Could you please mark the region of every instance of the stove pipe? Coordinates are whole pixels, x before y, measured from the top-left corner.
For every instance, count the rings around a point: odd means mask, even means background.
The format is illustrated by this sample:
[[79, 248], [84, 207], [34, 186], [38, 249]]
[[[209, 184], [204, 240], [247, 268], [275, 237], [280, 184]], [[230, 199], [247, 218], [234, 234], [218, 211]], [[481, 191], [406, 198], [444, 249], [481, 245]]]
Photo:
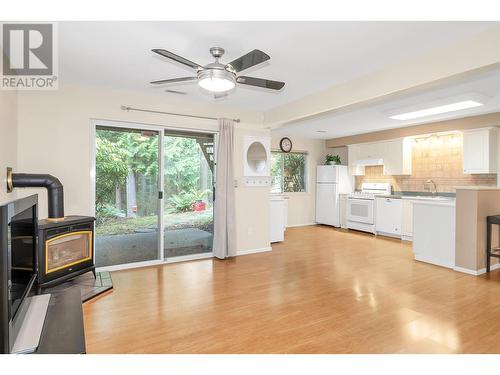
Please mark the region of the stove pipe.
[[48, 197], [48, 218], [52, 221], [59, 221], [64, 220], [64, 202], [63, 185], [57, 178], [51, 175], [47, 174], [12, 173], [12, 170], [8, 169], [7, 176], [7, 183], [9, 193], [13, 188], [22, 187], [43, 187], [47, 189]]

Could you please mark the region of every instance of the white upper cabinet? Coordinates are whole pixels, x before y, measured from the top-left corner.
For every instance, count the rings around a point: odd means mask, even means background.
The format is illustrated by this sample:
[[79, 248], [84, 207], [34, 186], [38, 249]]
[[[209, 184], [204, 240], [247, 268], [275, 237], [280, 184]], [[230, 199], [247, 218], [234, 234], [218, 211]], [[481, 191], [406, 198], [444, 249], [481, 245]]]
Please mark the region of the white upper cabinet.
[[412, 140], [409, 138], [402, 138], [383, 142], [383, 153], [384, 175], [412, 175]]
[[468, 174], [480, 174], [497, 173], [497, 128], [483, 128], [481, 129], [468, 130], [463, 132], [463, 173]]
[[358, 144], [357, 146], [357, 159], [360, 160], [376, 159], [381, 157], [381, 155], [383, 152], [383, 147], [381, 147], [381, 143], [379, 142], [373, 142], [375, 143]]
[[349, 145], [348, 148], [348, 161], [349, 171], [350, 175], [354, 175], [355, 176], [359, 175], [363, 175], [365, 174], [365, 170], [363, 166], [356, 165], [355, 163], [356, 161], [362, 159], [358, 156], [361, 154], [360, 151], [362, 145], [356, 144], [358, 145]]
[[364, 175], [364, 167], [356, 162], [364, 162], [368, 160], [382, 160], [384, 167], [384, 174], [389, 175], [410, 175], [412, 172], [412, 144], [410, 138], [402, 138], [392, 140], [368, 143], [348, 145], [348, 157], [350, 173], [353, 175]]

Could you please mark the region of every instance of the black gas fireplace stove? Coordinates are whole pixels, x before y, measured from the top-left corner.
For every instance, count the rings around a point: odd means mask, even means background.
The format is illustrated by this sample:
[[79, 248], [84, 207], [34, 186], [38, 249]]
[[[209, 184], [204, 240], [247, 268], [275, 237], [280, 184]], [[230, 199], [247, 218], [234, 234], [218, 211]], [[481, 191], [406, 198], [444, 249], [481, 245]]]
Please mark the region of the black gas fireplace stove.
[[49, 287], [89, 271], [93, 272], [95, 277], [94, 252], [94, 224], [95, 218], [86, 216], [64, 216], [64, 205], [63, 186], [57, 178], [46, 174], [32, 174], [14, 173], [9, 169], [7, 175], [8, 192], [14, 188], [27, 187], [43, 187], [47, 189], [48, 197], [48, 219], [38, 221], [38, 248], [37, 253], [38, 287]]

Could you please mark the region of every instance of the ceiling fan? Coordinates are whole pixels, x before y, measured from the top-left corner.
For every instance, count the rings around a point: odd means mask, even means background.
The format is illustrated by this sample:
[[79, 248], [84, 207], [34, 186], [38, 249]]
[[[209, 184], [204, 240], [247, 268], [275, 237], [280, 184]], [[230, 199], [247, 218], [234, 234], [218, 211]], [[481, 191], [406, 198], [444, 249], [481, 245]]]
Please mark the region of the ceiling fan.
[[[152, 81], [151, 84], [165, 84], [192, 81], [197, 81], [199, 86], [208, 91], [214, 93], [216, 98], [225, 95], [235, 87], [236, 83], [246, 85], [259, 87], [274, 90], [279, 90], [283, 88], [285, 84], [284, 82], [270, 80], [246, 76], [240, 76], [238, 73], [251, 67], [266, 61], [270, 59], [270, 56], [260, 50], [256, 49], [238, 58], [227, 64], [220, 63], [219, 60], [225, 52], [223, 48], [217, 47], [211, 47], [210, 52], [215, 59], [215, 62], [202, 66], [173, 53], [163, 49], [152, 49], [153, 52], [170, 59], [185, 65], [196, 70], [196, 76], [184, 77]], [[173, 90], [166, 90], [170, 92]]]

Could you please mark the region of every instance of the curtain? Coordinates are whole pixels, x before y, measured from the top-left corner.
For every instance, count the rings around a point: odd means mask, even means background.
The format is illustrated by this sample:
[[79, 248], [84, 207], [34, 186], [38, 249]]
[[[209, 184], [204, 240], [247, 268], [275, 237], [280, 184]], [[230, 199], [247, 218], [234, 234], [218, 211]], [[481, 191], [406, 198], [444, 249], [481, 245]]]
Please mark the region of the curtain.
[[215, 207], [214, 214], [215, 218], [214, 233], [214, 253], [217, 258], [222, 259], [236, 255], [236, 236], [235, 213], [235, 193], [233, 167], [234, 163], [234, 121], [229, 119], [219, 119], [219, 132], [216, 165], [215, 196]]

